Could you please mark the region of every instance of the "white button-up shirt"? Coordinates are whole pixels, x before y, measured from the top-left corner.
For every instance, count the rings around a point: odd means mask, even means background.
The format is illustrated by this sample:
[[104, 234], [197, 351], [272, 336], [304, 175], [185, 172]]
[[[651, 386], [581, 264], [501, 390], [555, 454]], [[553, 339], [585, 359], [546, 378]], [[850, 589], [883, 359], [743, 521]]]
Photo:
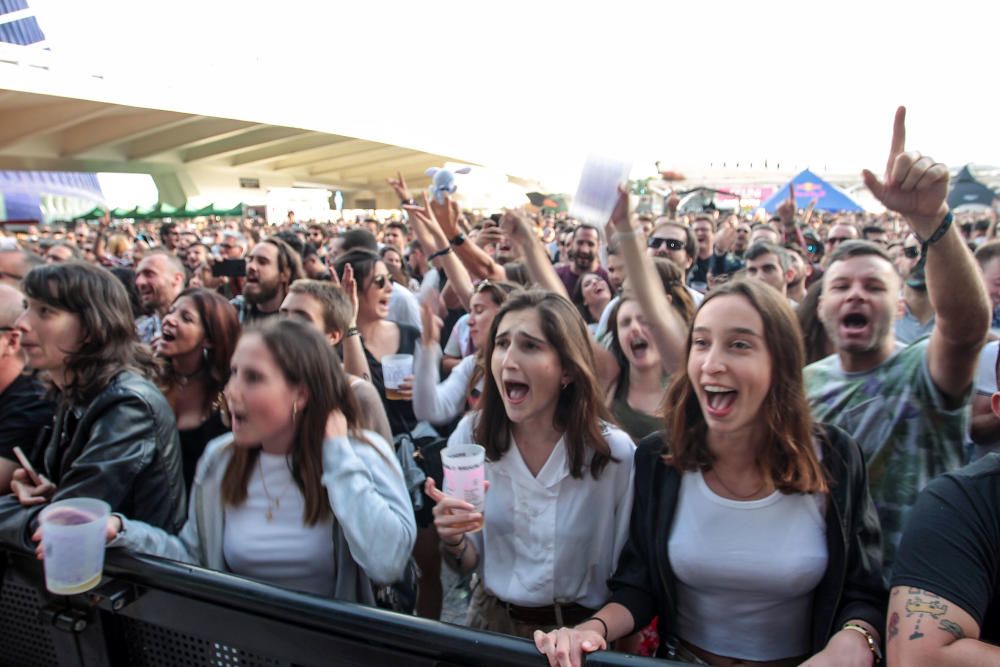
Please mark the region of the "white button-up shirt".
[[[486, 462], [486, 477], [491, 486], [486, 495], [483, 531], [466, 536], [473, 540], [479, 554], [479, 571], [487, 590], [501, 600], [523, 606], [546, 606], [555, 603], [576, 603], [589, 608], [598, 609], [611, 597], [606, 583], [616, 567], [619, 554], [627, 538], [633, 495], [633, 461], [635, 446], [630, 437], [618, 428], [608, 425], [605, 436], [614, 459], [595, 480], [585, 466], [583, 479], [575, 479], [570, 474], [564, 437], [560, 439], [537, 477], [532, 475], [514, 442], [499, 461]], [[449, 439], [449, 444], [473, 443], [473, 420], [478, 412], [465, 416]]]

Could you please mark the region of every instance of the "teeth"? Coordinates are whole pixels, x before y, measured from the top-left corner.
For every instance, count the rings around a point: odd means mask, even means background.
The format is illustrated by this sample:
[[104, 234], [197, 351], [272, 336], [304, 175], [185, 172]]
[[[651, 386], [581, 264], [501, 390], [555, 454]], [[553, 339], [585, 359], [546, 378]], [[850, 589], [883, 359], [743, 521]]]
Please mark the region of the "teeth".
[[714, 385], [705, 385], [704, 390], [708, 393], [724, 393], [733, 392], [734, 390], [726, 387]]

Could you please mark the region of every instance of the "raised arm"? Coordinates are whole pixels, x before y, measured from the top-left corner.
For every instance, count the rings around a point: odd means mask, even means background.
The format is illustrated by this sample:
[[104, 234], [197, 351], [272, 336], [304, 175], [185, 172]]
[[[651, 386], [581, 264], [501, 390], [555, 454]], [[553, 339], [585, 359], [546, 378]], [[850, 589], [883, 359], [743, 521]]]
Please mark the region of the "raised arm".
[[342, 345], [343, 365], [346, 372], [362, 378], [371, 383], [371, 372], [357, 328], [358, 301], [357, 292], [357, 286], [352, 266], [348, 264], [344, 267], [343, 278], [340, 285], [348, 297], [352, 307], [352, 313], [347, 332], [343, 332]]
[[469, 272], [474, 279], [506, 280], [506, 273], [503, 267], [496, 262], [481, 248], [476, 244], [465, 241], [465, 233], [460, 226], [460, 216], [452, 214], [458, 210], [457, 204], [445, 197], [442, 204], [433, 198], [426, 204], [437, 221], [461, 262], [467, 267]]
[[507, 211], [501, 220], [501, 228], [511, 241], [519, 247], [522, 253], [527, 271], [532, 280], [541, 287], [571, 300], [571, 296], [567, 294], [565, 286], [549, 260], [547, 253], [535, 235], [527, 221], [520, 212]]
[[[450, 246], [448, 238], [441, 225], [429, 208], [425, 197], [424, 206], [408, 205], [403, 206], [409, 216], [416, 235], [422, 246], [427, 257], [435, 257], [430, 261], [445, 271], [449, 284], [465, 310], [469, 310], [473, 287], [472, 280], [466, 267], [459, 258], [454, 247]], [[445, 224], [451, 225], [458, 216], [458, 205], [445, 195], [445, 205], [440, 213], [448, 218]]]
[[657, 345], [663, 359], [663, 367], [666, 372], [672, 373], [683, 365], [688, 328], [672, 306], [656, 276], [656, 270], [643, 244], [641, 235], [632, 225], [627, 189], [619, 186], [619, 200], [612, 215], [612, 225], [616, 231], [616, 237], [625, 260], [628, 288], [634, 292], [648, 321]]
[[972, 257], [957, 228], [951, 224], [951, 215], [946, 202], [949, 177], [947, 167], [915, 151], [905, 151], [905, 107], [899, 107], [896, 113], [889, 155], [883, 181], [866, 169], [863, 173], [865, 184], [886, 208], [901, 214], [922, 243], [928, 294], [935, 313], [935, 326], [929, 343], [928, 360], [931, 375], [938, 389], [954, 403], [964, 399], [974, 375], [979, 351], [985, 342], [991, 319], [989, 302]]

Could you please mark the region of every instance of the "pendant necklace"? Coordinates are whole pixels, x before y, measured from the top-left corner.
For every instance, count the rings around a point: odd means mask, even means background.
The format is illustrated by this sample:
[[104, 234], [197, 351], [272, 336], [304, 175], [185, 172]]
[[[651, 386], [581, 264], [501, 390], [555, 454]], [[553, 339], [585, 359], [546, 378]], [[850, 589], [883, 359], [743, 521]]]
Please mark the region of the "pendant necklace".
[[268, 507], [265, 515], [268, 522], [271, 522], [275, 511], [280, 510], [280, 503], [281, 499], [289, 489], [287, 485], [277, 497], [272, 497], [267, 488], [265, 477], [261, 462], [262, 454], [258, 454], [258, 468], [260, 473], [263, 490], [268, 503]]

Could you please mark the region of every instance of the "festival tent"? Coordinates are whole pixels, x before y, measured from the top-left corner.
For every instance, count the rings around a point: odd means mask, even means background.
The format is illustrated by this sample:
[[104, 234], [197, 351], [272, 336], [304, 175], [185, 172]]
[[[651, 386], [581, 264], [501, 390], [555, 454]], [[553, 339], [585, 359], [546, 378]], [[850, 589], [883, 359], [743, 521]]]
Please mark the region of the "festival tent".
[[813, 200], [817, 200], [815, 210], [826, 211], [836, 211], [859, 212], [865, 210], [859, 204], [842, 191], [806, 169], [776, 191], [774, 195], [763, 203], [762, 207], [769, 213], [774, 213], [780, 204], [788, 198], [788, 188], [791, 183], [794, 187], [794, 192], [797, 208], [805, 209]]
[[961, 206], [980, 206], [991, 207], [998, 195], [995, 191], [976, 179], [973, 175], [968, 165], [965, 165], [957, 176], [952, 182], [947, 201], [949, 208], [955, 209]]

